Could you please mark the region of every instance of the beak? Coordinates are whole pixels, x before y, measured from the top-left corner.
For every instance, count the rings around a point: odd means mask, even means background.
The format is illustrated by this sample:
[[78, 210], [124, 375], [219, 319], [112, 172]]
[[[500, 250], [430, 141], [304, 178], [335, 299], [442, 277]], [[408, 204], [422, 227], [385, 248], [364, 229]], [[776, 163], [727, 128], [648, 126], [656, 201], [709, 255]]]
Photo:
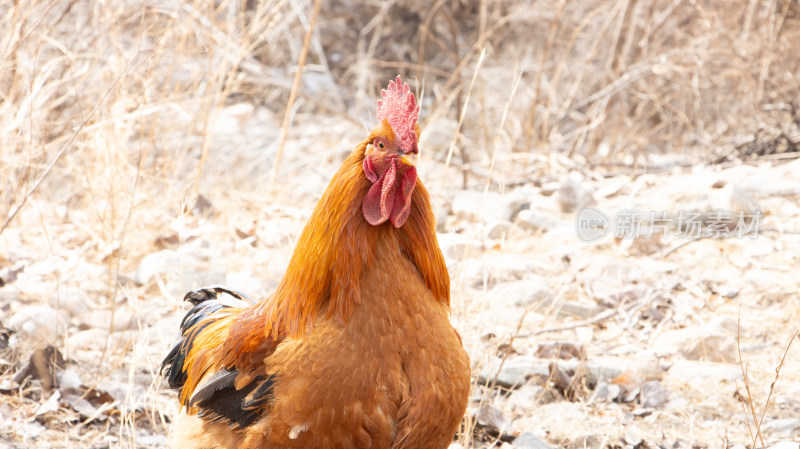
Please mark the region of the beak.
[[412, 167], [416, 165], [417, 160], [417, 156], [414, 152], [409, 154], [404, 154], [402, 155], [398, 158], [400, 162], [404, 164]]

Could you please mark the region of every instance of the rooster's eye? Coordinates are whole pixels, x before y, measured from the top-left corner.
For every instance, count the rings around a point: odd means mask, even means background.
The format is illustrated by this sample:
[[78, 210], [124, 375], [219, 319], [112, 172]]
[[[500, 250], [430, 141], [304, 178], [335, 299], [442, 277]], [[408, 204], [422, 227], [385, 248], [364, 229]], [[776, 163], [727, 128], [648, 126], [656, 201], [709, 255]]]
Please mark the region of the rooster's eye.
[[379, 142], [378, 145], [378, 146], [380, 149], [384, 149], [385, 146], [383, 142]]

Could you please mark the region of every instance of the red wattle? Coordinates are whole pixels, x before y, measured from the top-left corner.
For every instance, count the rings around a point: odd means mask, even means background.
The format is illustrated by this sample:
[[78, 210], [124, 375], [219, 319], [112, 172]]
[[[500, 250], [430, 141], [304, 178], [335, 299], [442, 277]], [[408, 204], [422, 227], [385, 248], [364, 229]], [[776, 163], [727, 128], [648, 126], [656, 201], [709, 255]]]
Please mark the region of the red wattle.
[[395, 227], [399, 228], [405, 223], [408, 218], [410, 211], [412, 193], [416, 182], [416, 171], [415, 167], [408, 167], [402, 177], [399, 188], [396, 188], [396, 197], [395, 206], [392, 210], [390, 220]]
[[389, 219], [396, 228], [401, 227], [407, 220], [410, 211], [411, 197], [416, 181], [416, 171], [414, 167], [408, 167], [403, 173], [400, 180], [397, 179], [399, 161], [393, 160], [390, 164], [385, 173], [378, 178], [368, 157], [364, 163], [364, 170], [367, 180], [374, 181], [362, 203], [362, 212], [366, 221], [372, 225], [380, 225]]

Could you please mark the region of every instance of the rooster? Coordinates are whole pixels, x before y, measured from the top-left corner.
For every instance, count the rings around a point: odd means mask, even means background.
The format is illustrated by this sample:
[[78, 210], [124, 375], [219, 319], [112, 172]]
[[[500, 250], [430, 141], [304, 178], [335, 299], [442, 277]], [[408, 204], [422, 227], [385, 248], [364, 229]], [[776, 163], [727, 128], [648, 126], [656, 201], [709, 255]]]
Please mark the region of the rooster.
[[161, 364], [170, 387], [178, 390], [182, 412], [175, 419], [171, 437], [174, 448], [328, 448], [435, 449], [448, 447], [465, 412], [470, 386], [470, 364], [459, 335], [449, 321], [449, 277], [437, 239], [429, 194], [417, 177], [416, 166], [420, 128], [417, 122], [419, 109], [408, 85], [398, 76], [383, 92], [377, 104], [378, 126], [349, 155], [332, 179], [301, 234], [285, 274], [273, 295], [256, 303], [240, 293], [226, 287], [210, 287], [189, 292], [185, 298], [194, 305], [182, 322], [180, 339]]

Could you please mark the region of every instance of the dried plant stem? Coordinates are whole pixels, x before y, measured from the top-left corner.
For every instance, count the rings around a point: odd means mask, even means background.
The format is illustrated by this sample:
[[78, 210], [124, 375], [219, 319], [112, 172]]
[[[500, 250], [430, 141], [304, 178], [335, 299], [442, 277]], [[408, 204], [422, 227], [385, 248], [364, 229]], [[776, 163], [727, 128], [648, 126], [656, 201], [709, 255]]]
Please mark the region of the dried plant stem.
[[586, 326], [590, 326], [604, 321], [618, 314], [619, 310], [607, 310], [598, 314], [591, 319], [577, 322], [562, 326], [545, 328], [526, 334], [519, 335], [518, 338], [527, 338], [532, 336], [565, 331], [566, 330], [570, 330]]
[[[420, 27], [420, 38], [418, 48], [417, 78], [422, 78], [423, 74], [431, 69], [425, 65], [425, 56], [426, 52], [425, 47], [433, 19], [440, 8], [444, 4], [445, 0], [438, 0], [429, 10], [427, 14], [426, 19]], [[450, 73], [445, 72], [446, 76]]]
[[[535, 88], [530, 111], [528, 118], [528, 122], [525, 128], [525, 148], [528, 153], [531, 149], [531, 141], [534, 135], [534, 126], [537, 107], [541, 89], [542, 79], [546, 62], [550, 52], [553, 42], [558, 31], [560, 20], [567, 4], [567, 0], [562, 0], [558, 11], [551, 22], [547, 40], [544, 48], [541, 54], [539, 64], [539, 68], [536, 79], [534, 83]], [[543, 121], [541, 140], [547, 138], [544, 134], [546, 125]]]
[[[790, 348], [793, 342], [799, 335], [800, 331], [795, 331], [787, 344], [783, 354], [779, 363], [775, 370], [775, 376], [770, 386], [769, 392], [762, 409], [760, 416], [757, 416], [749, 385], [749, 381], [746, 369], [743, 360], [741, 352], [740, 335], [740, 326], [741, 314], [739, 314], [739, 320], [737, 323], [737, 347], [740, 363], [746, 390], [748, 395], [747, 399], [750, 407], [750, 415], [749, 417], [745, 408], [745, 416], [751, 435], [753, 439], [751, 447], [755, 447], [757, 439], [760, 440], [763, 448], [767, 448], [761, 431], [761, 427], [768, 407], [782, 368], [784, 364]], [[750, 417], [756, 429], [756, 434], [755, 436], [750, 428]]]
[[[747, 398], [750, 408], [750, 412], [756, 428], [756, 434], [762, 445], [765, 449], [767, 447], [762, 434], [760, 424], [756, 419], [756, 412], [751, 393], [748, 376], [741, 352], [741, 299], [739, 305], [739, 314], [737, 320], [737, 348], [740, 365], [747, 394]], [[749, 420], [746, 413], [746, 418], [751, 435], [753, 435], [751, 428], [750, 430]], [[754, 435], [752, 446], [750, 447], [755, 447], [756, 438]]]
[[93, 107], [83, 120], [77, 126], [68, 139], [61, 147], [56, 155], [41, 175], [30, 189], [25, 194], [20, 202], [8, 216], [0, 229], [0, 235], [6, 229], [19, 212], [25, 205], [30, 196], [36, 191], [51, 172], [53, 168], [61, 159], [65, 155], [67, 151], [97, 110], [103, 105], [118, 83], [127, 73], [137, 55], [134, 55], [127, 63], [125, 69], [118, 75], [115, 78], [103, 94], [99, 101]]
[[514, 83], [503, 111], [499, 125], [493, 141], [493, 148], [488, 173], [486, 177], [486, 183], [484, 189], [484, 197], [489, 188], [491, 183], [497, 156], [498, 150], [500, 146], [500, 141], [501, 133], [505, 125], [510, 106], [515, 96], [522, 77], [521, 71], [519, 71], [517, 66], [514, 70], [517, 75]]
[[459, 118], [458, 124], [454, 133], [448, 151], [445, 163], [444, 172], [442, 176], [442, 181], [438, 197], [439, 199], [439, 203], [438, 207], [441, 207], [441, 203], [446, 179], [446, 173], [449, 166], [464, 119], [469, 104], [470, 96], [485, 56], [485, 47], [481, 52], [476, 65], [464, 102]]
[[279, 141], [268, 186], [268, 193], [272, 193], [274, 188], [289, 128], [291, 121], [293, 107], [295, 102], [300, 83], [305, 62], [314, 28], [319, 12], [321, 4], [321, 0], [315, 0], [312, 15], [304, 39], [302, 48], [297, 65], [297, 68], [287, 104], [279, 137]]
[[[766, 400], [760, 417], [758, 421], [759, 429], [763, 421], [764, 417], [772, 395], [774, 391], [777, 382], [779, 378], [781, 368], [782, 368], [787, 356], [789, 350], [793, 342], [800, 332], [800, 331], [796, 331], [792, 336], [789, 341], [778, 365], [775, 370], [775, 377], [770, 385], [770, 389]], [[753, 442], [753, 448], [755, 443], [755, 439]]]

